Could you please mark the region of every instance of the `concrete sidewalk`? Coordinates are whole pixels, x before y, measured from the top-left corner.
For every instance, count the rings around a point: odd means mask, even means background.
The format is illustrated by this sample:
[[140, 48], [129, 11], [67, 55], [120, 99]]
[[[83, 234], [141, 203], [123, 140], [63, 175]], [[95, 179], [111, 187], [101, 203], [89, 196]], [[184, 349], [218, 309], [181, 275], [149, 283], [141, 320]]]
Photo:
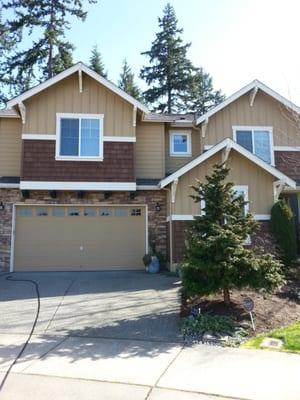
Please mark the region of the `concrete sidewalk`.
[[[299, 374], [300, 368], [300, 356], [275, 352], [225, 348], [200, 345], [185, 347], [177, 343], [158, 342], [117, 339], [102, 339], [96, 338], [35, 335], [20, 361], [13, 369], [1, 394], [1, 399], [60, 399], [64, 400], [82, 398], [80, 394], [85, 393], [85, 400], [93, 399], [96, 394], [101, 394], [101, 400], [138, 399], [176, 399], [188, 400], [220, 398], [262, 400], [299, 400], [300, 396]], [[4, 373], [25, 339], [24, 335], [0, 335], [0, 373]]]

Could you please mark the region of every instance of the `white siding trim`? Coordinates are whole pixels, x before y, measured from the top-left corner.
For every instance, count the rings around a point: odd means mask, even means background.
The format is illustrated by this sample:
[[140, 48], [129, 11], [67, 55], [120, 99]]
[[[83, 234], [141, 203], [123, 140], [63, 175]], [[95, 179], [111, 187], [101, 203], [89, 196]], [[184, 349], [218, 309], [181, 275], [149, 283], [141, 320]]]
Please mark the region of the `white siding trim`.
[[204, 150], [206, 151], [212, 148], [214, 145], [204, 145]]
[[0, 183], [0, 188], [9, 188], [13, 189], [14, 188], [18, 188], [16, 189], [20, 188], [20, 184], [16, 183]]
[[25, 140], [56, 140], [56, 135], [54, 134], [22, 134], [22, 139]]
[[81, 190], [85, 191], [89, 190], [102, 191], [123, 191], [121, 190], [130, 191], [136, 191], [136, 182], [81, 182], [83, 181], [77, 182], [46, 181], [20, 181], [20, 189], [23, 190], [72, 190], [76, 191]]
[[286, 146], [274, 146], [274, 151], [300, 151], [300, 147]]
[[136, 142], [136, 137], [128, 136], [104, 136], [103, 139], [106, 142]]
[[14, 268], [14, 250], [15, 238], [16, 212], [16, 206], [14, 203], [12, 206], [12, 223], [11, 234], [10, 253], [10, 272], [13, 272]]
[[[193, 220], [195, 216], [201, 216], [199, 215], [185, 215], [173, 214], [172, 217], [172, 221], [186, 221]], [[254, 214], [254, 219], [257, 221], [262, 221], [269, 220], [271, 219], [271, 215], [267, 214]], [[169, 222], [171, 218], [168, 216], [167, 218], [167, 222]]]
[[271, 219], [271, 215], [269, 214], [255, 214], [254, 217], [255, 220], [260, 221], [264, 221], [269, 220]]

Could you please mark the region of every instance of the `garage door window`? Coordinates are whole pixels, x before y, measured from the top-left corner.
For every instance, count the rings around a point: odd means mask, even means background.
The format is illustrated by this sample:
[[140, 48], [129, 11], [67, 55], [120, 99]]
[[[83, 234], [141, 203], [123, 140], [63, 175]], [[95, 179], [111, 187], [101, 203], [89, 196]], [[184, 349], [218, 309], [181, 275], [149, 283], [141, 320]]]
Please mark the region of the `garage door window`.
[[102, 217], [107, 217], [112, 215], [112, 213], [110, 209], [106, 208], [103, 208], [99, 210], [99, 215]]
[[77, 208], [72, 208], [74, 207], [68, 209], [68, 215], [71, 216], [79, 216], [80, 214], [80, 210]]
[[19, 209], [19, 213], [18, 213], [20, 217], [31, 217], [32, 215], [32, 208], [26, 207], [20, 207]]
[[64, 217], [65, 215], [65, 209], [62, 207], [54, 207], [52, 210], [52, 216], [57, 217]]
[[38, 207], [36, 210], [36, 216], [48, 216], [48, 209], [45, 207]]
[[115, 216], [118, 217], [124, 217], [128, 216], [128, 212], [127, 209], [123, 208], [116, 208], [115, 211]]
[[131, 216], [141, 216], [141, 209], [139, 208], [135, 208], [137, 209], [131, 209]]
[[96, 215], [96, 209], [92, 208], [88, 208], [84, 209], [84, 216], [91, 217], [95, 217]]

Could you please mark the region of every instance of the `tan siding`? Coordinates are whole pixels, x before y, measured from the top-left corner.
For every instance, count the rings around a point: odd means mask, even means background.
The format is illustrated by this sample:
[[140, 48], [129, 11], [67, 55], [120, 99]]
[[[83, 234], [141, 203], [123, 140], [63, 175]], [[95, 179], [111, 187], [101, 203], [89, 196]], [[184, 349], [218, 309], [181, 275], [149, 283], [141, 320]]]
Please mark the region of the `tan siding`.
[[21, 120], [19, 119], [0, 118], [0, 176], [20, 176], [21, 152]]
[[273, 126], [274, 146], [300, 146], [300, 132], [292, 117], [284, 106], [267, 95], [261, 92], [258, 92], [252, 107], [250, 107], [249, 100], [249, 94], [244, 95], [237, 100], [214, 115], [210, 118], [206, 132], [205, 145], [213, 145], [228, 137], [232, 138], [232, 126], [236, 125], [265, 126]]
[[155, 178], [160, 179], [164, 177], [164, 124], [160, 123], [138, 123], [136, 131], [136, 174], [137, 178]]
[[178, 157], [170, 156], [170, 140], [169, 131], [178, 130], [179, 133], [181, 129], [185, 131], [190, 130], [187, 128], [172, 128], [166, 129], [165, 138], [165, 147], [166, 169], [166, 174], [172, 173], [181, 167], [189, 162], [198, 155], [199, 155], [201, 151], [200, 142], [200, 131], [193, 129], [191, 130], [192, 150], [192, 157]]
[[29, 99], [25, 102], [26, 108], [26, 123], [23, 127], [23, 133], [40, 134], [56, 134], [56, 113], [91, 113], [104, 114], [104, 134], [107, 136], [135, 136], [135, 129], [132, 122], [132, 105], [127, 102], [95, 81], [91, 78], [83, 74], [83, 92], [79, 93], [78, 78], [76, 73]]
[[[270, 214], [271, 209], [273, 202], [273, 187], [274, 177], [257, 166], [253, 163], [234, 151], [231, 151], [228, 165], [231, 169], [228, 180], [232, 182], [236, 185], [247, 185], [249, 193], [250, 211], [255, 214]], [[195, 184], [197, 178], [201, 181], [205, 181], [205, 175], [211, 174], [213, 165], [222, 161], [220, 152], [202, 164], [193, 169], [179, 179], [176, 195], [176, 201], [173, 207], [173, 214], [187, 215], [191, 215], [199, 214], [199, 203], [194, 203], [189, 196], [194, 191], [189, 186]]]

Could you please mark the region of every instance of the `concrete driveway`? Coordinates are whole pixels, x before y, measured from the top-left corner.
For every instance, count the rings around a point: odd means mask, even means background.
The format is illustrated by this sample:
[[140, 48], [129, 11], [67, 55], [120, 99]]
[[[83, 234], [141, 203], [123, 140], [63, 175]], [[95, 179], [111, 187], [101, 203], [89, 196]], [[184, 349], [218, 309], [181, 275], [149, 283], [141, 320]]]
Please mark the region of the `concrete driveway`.
[[[122, 400], [162, 399], [183, 400], [218, 399], [223, 398], [277, 400], [295, 400], [300, 398], [298, 380], [300, 356], [267, 352], [217, 348], [203, 345], [184, 347], [178, 332], [179, 298], [180, 281], [169, 275], [148, 275], [142, 272], [83, 273], [51, 273], [13, 274], [13, 278], [33, 279], [38, 283], [41, 296], [41, 311], [34, 334], [24, 354], [12, 370], [0, 394], [1, 400], [38, 399], [77, 400], [81, 399]], [[37, 304], [33, 286], [28, 283], [8, 281], [1, 275], [0, 283], [0, 381], [25, 342], [34, 320]], [[271, 374], [271, 382], [266, 381]]]

